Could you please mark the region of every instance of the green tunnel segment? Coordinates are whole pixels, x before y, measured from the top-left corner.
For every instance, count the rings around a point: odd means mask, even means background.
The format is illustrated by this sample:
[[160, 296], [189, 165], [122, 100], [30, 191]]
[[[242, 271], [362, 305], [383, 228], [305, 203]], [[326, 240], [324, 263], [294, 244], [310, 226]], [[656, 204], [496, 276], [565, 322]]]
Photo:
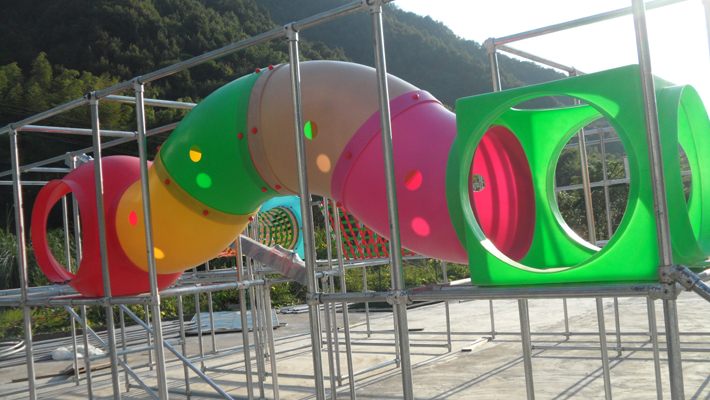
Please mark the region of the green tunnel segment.
[[167, 171], [178, 185], [196, 199], [208, 206], [225, 213], [243, 215], [255, 212], [266, 200], [279, 195], [262, 180], [251, 159], [247, 140], [247, 114], [250, 95], [259, 74], [253, 73], [236, 80], [219, 89], [206, 98], [192, 109], [161, 148], [159, 154]]
[[[644, 111], [638, 66], [633, 65], [608, 71], [532, 86], [461, 99], [457, 101], [457, 139], [451, 151], [447, 168], [447, 200], [453, 225], [459, 238], [467, 249], [471, 268], [472, 283], [478, 285], [530, 285], [591, 282], [658, 281], [659, 258]], [[710, 242], [710, 206], [706, 199], [710, 198], [710, 161], [699, 155], [710, 153], [710, 121], [697, 93], [690, 86], [677, 86], [656, 77], [655, 82], [669, 213], [674, 262], [691, 266], [700, 266], [706, 263]], [[614, 236], [601, 250], [586, 243], [567, 227], [557, 208], [554, 190], [555, 164], [565, 143], [576, 131], [598, 117], [605, 117], [615, 128], [626, 151], [629, 163], [629, 197], [625, 214]], [[518, 263], [501, 254], [486, 238], [475, 218], [470, 205], [468, 178], [472, 160], [478, 144], [490, 125], [503, 125], [516, 134], [528, 158], [535, 188], [536, 224], [531, 251]], [[517, 110], [512, 108], [524, 101], [539, 97], [558, 95], [576, 98], [588, 105], [550, 110]], [[689, 204], [685, 203], [678, 149], [679, 143], [685, 150], [692, 169], [692, 186]]]

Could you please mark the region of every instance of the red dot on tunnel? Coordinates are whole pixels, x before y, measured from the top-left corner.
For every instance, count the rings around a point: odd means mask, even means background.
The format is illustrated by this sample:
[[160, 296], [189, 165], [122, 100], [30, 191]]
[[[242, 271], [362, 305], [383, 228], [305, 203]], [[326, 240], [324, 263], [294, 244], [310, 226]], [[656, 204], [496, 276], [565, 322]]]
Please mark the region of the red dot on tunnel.
[[405, 186], [410, 190], [416, 190], [421, 186], [423, 179], [421, 172], [417, 170], [410, 170], [405, 176]]
[[130, 225], [135, 226], [137, 225], [138, 219], [137, 215], [135, 211], [131, 211], [129, 215], [129, 221]]
[[429, 235], [430, 233], [430, 226], [423, 218], [417, 217], [412, 220], [411, 226], [414, 232], [418, 235], [424, 237]]

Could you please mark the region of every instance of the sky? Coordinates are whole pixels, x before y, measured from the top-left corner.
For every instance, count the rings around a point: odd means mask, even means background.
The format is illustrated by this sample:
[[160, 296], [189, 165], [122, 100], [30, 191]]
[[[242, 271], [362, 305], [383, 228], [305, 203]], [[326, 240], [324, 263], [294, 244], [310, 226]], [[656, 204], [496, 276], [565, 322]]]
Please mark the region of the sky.
[[[402, 9], [426, 16], [443, 23], [460, 37], [482, 43], [489, 37], [502, 37], [588, 16], [631, 6], [631, 0], [607, 0], [581, 1], [557, 0], [450, 0], [439, 2], [428, 0], [398, 0], [394, 3]], [[707, 109], [710, 109], [710, 56], [706, 18], [702, 0], [689, 0], [684, 2], [650, 10], [646, 12], [652, 70], [655, 75], [677, 84], [690, 84], [699, 92]], [[633, 19], [630, 15], [611, 20], [511, 43], [510, 46], [588, 73], [638, 63]]]

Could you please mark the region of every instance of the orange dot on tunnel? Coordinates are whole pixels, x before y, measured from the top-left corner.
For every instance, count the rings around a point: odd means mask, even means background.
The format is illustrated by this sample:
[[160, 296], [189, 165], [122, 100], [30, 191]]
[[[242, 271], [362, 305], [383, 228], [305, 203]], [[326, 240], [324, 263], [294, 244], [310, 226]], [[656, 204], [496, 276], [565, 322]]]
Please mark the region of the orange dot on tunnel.
[[421, 172], [417, 170], [410, 170], [405, 176], [405, 186], [410, 190], [415, 190], [419, 188], [423, 182], [423, 178]]

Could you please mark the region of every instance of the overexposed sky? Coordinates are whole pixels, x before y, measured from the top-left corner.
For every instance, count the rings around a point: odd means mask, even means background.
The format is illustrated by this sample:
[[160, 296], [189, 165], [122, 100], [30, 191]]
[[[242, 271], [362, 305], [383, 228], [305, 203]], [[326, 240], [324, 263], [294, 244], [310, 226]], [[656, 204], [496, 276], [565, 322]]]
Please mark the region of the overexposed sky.
[[[449, 0], [437, 2], [421, 0], [398, 0], [394, 2], [400, 8], [441, 21], [461, 37], [481, 43], [490, 37], [501, 37], [622, 8], [631, 6], [631, 0], [605, 0], [583, 1], [557, 0]], [[702, 0], [689, 0], [684, 2], [646, 11], [653, 74], [678, 84], [690, 84], [699, 91], [707, 109], [710, 109], [710, 59], [705, 11]], [[572, 66], [587, 73], [638, 63], [633, 19], [631, 15], [611, 20], [511, 43], [510, 46], [568, 66]]]

